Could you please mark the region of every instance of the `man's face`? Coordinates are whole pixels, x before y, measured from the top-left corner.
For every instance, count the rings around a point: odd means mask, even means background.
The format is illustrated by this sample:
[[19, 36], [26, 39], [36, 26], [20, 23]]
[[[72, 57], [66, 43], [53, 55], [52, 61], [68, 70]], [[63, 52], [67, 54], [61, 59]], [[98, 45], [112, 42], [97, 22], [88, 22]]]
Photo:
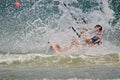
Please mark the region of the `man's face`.
[[99, 32], [99, 27], [95, 27], [94, 30], [95, 32]]

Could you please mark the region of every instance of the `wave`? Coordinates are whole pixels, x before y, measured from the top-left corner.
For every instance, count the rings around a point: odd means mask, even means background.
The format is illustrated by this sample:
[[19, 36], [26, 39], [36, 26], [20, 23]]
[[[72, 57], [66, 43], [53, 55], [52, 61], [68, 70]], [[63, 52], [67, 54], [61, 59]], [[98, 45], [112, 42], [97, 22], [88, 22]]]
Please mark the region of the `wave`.
[[65, 56], [67, 55], [49, 55], [33, 54], [0, 54], [0, 65], [1, 67], [6, 66], [21, 66], [24, 67], [22, 66], [26, 67], [24, 66], [31, 67], [56, 67], [60, 68], [65, 67], [63, 68], [68, 67], [66, 68], [73, 67], [77, 67], [86, 66], [91, 65], [89, 66], [98, 65], [119, 65], [120, 67], [120, 53], [112, 53], [110, 54], [98, 56], [88, 55], [81, 55], [75, 56], [69, 55]]

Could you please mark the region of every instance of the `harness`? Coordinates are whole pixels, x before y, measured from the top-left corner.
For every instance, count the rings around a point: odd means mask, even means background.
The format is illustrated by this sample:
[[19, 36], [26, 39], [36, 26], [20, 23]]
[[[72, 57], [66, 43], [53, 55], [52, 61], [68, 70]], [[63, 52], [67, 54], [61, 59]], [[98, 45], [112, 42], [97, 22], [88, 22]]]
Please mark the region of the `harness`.
[[98, 34], [94, 36], [91, 38], [91, 39], [93, 43], [94, 44], [98, 44], [98, 45], [102, 44], [102, 40], [103, 40], [102, 34]]

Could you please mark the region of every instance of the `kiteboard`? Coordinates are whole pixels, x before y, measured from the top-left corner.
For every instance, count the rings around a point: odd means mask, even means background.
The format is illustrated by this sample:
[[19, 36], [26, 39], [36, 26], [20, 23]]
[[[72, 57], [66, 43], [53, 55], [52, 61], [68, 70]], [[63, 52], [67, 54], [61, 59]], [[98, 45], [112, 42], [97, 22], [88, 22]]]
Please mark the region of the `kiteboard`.
[[60, 54], [62, 51], [59, 45], [49, 41], [48, 43], [52, 46], [53, 50], [57, 53]]

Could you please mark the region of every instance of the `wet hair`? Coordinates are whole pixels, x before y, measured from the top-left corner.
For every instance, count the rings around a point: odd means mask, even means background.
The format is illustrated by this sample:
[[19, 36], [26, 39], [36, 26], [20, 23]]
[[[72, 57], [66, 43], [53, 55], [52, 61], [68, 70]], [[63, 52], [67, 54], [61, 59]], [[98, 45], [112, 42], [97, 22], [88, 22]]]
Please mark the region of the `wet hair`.
[[95, 28], [99, 28], [100, 31], [102, 31], [102, 26], [100, 25], [96, 25]]

